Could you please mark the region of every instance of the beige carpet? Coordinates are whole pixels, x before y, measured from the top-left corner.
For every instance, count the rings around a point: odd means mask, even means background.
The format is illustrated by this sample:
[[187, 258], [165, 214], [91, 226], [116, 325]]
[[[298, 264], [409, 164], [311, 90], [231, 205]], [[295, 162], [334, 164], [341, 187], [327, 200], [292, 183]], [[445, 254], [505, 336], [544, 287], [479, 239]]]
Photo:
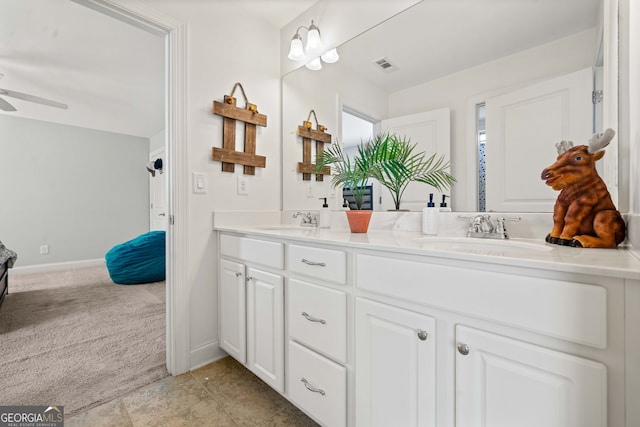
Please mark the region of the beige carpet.
[[165, 282], [139, 285], [117, 285], [110, 280], [106, 267], [93, 267], [43, 274], [9, 275], [9, 294], [0, 308], [0, 405], [64, 405], [65, 415], [71, 415], [110, 400], [168, 375], [165, 365]]

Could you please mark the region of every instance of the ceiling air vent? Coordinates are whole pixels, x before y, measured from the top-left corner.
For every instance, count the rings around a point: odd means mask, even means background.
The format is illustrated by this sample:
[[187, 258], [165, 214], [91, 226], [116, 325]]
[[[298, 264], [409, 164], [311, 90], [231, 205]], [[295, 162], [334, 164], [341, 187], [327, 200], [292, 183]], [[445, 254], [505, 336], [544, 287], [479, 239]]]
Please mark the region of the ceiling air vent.
[[387, 72], [391, 72], [397, 70], [397, 67], [390, 63], [388, 59], [384, 57], [374, 61], [375, 63], [382, 71]]

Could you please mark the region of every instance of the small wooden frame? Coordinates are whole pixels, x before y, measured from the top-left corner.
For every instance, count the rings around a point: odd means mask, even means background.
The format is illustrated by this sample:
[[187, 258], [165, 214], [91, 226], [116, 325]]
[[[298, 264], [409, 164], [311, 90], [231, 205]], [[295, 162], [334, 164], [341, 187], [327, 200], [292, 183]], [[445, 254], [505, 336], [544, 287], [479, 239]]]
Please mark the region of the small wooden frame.
[[[297, 173], [303, 173], [303, 181], [311, 180], [311, 175], [315, 173], [317, 181], [323, 181], [323, 175], [330, 175], [330, 169], [327, 165], [318, 173], [316, 169], [316, 164], [312, 162], [312, 140], [316, 141], [316, 160], [320, 158], [323, 152], [324, 143], [331, 143], [331, 135], [325, 132], [326, 128], [322, 125], [318, 125], [317, 117], [314, 110], [311, 110], [306, 121], [303, 121], [303, 125], [298, 127], [297, 135], [302, 137], [303, 149], [303, 161], [298, 163], [297, 168]], [[312, 129], [312, 124], [309, 120], [313, 114], [316, 120], [316, 130]]]
[[[266, 157], [255, 154], [256, 148], [256, 125], [267, 127], [267, 116], [259, 113], [255, 104], [249, 103], [241, 84], [236, 82], [230, 95], [224, 95], [224, 103], [213, 101], [212, 113], [223, 117], [223, 148], [212, 147], [212, 160], [222, 161], [222, 172], [234, 172], [236, 163], [244, 166], [244, 175], [255, 175], [255, 167], [265, 168], [266, 164]], [[236, 151], [236, 120], [245, 121], [245, 132], [244, 151]], [[233, 92], [239, 86], [245, 99], [246, 105], [244, 109], [237, 107]]]

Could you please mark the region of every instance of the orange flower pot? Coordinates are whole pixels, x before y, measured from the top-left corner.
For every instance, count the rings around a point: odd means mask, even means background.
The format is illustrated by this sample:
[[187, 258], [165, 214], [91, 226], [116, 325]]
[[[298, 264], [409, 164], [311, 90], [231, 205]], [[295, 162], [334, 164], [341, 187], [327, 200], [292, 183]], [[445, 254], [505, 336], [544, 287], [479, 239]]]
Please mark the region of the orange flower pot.
[[350, 228], [352, 233], [367, 233], [369, 224], [371, 218], [372, 212], [371, 210], [350, 210], [345, 212], [346, 213]]

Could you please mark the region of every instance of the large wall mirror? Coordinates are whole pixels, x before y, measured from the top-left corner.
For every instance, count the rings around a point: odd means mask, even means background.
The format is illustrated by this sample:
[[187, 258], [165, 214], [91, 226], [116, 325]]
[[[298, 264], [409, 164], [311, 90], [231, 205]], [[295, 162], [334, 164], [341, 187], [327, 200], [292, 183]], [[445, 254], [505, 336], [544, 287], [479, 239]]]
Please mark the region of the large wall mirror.
[[[566, 138], [582, 145], [604, 126], [616, 128], [615, 117], [602, 111], [602, 104], [592, 104], [592, 91], [615, 78], [607, 68], [606, 8], [610, 0], [521, 1], [509, 2], [494, 0], [424, 0], [338, 47], [339, 61], [314, 72], [302, 66], [283, 77], [283, 159], [283, 210], [318, 209], [321, 205], [319, 197], [328, 197], [332, 209], [342, 205], [342, 197], [331, 188], [330, 178], [305, 180], [295, 167], [302, 161], [302, 140], [295, 132], [312, 110], [335, 142], [349, 146], [368, 138], [367, 132], [396, 131], [414, 140], [416, 122], [437, 117], [439, 130], [418, 138], [437, 139], [437, 152], [450, 160], [452, 173], [458, 181], [450, 191], [452, 209], [460, 211], [551, 212], [557, 194], [540, 180], [540, 171], [556, 159], [555, 143]], [[419, 211], [433, 189], [423, 184], [414, 184], [400, 208]], [[605, 180], [616, 173], [617, 150], [611, 146], [600, 171]], [[379, 201], [389, 196], [383, 188], [375, 197], [374, 210], [385, 210], [388, 205]], [[616, 179], [607, 182], [617, 201]]]

